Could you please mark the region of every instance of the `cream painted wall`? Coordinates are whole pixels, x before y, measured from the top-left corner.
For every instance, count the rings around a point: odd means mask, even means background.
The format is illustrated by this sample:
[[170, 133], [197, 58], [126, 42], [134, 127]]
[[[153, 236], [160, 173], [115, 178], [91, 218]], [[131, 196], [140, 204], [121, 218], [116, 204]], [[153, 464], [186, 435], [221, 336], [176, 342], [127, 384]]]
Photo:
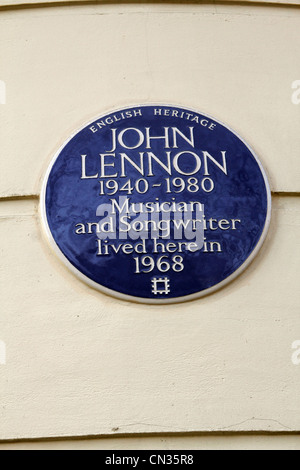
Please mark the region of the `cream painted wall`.
[[[0, 440], [72, 436], [159, 433], [182, 433], [219, 431], [300, 432], [300, 367], [292, 362], [292, 344], [300, 339], [299, 294], [300, 231], [299, 164], [299, 142], [300, 106], [292, 103], [292, 83], [300, 78], [300, 8], [221, 5], [155, 5], [131, 4], [86, 6], [0, 11], [0, 79], [7, 85], [6, 105], [0, 105], [1, 170], [0, 175], [0, 229], [1, 251], [0, 278], [0, 341], [6, 344], [6, 365], [0, 363]], [[273, 193], [273, 218], [268, 238], [260, 254], [239, 279], [214, 295], [189, 303], [167, 307], [140, 306], [107, 297], [79, 282], [57, 259], [44, 239], [38, 212], [38, 198], [44, 173], [55, 151], [68, 136], [85, 122], [110, 108], [155, 101], [176, 103], [199, 109], [223, 121], [240, 133], [259, 155], [269, 175]], [[260, 437], [183, 437], [162, 437], [161, 446], [211, 447], [250, 446], [299, 446], [299, 436]], [[135, 441], [121, 440], [82, 442], [81, 446], [136, 446], [160, 445], [158, 438], [140, 438]]]
[[7, 103], [1, 111], [2, 123], [0, 133], [2, 149], [5, 159], [0, 176], [0, 197], [39, 194], [44, 172], [54, 153], [63, 141], [76, 129], [92, 118], [109, 109], [137, 103], [155, 102], [176, 103], [196, 108], [211, 115], [235, 129], [256, 150], [268, 171], [273, 191], [299, 191], [300, 174], [299, 165], [300, 139], [299, 135], [300, 115], [298, 106], [292, 104], [292, 83], [299, 79], [300, 57], [300, 9], [196, 5], [169, 5], [111, 5], [80, 7], [71, 10], [67, 7], [6, 12], [0, 14], [0, 48], [2, 79], [7, 85]]
[[[237, 281], [215, 294], [197, 301], [173, 306], [145, 306], [124, 302], [102, 295], [78, 281], [56, 258], [42, 236], [36, 201], [9, 201], [0, 203], [1, 271], [0, 293], [1, 299], [0, 335], [7, 346], [7, 365], [1, 368], [1, 416], [0, 439], [129, 433], [213, 431], [300, 431], [299, 368], [292, 363], [292, 343], [297, 340], [300, 327], [299, 300], [300, 227], [299, 222], [300, 198], [275, 197], [271, 231], [260, 255]], [[287, 238], [286, 227], [293, 227]]]

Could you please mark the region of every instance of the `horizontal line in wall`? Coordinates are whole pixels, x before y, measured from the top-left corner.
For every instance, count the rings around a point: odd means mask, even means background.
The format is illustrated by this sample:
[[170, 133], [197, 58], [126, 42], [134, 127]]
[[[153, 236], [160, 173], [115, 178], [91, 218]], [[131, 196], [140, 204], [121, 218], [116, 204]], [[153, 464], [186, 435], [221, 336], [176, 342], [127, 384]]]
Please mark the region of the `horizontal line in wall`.
[[233, 0], [229, 1], [225, 0], [168, 0], [118, 0], [120, 1], [114, 0], [81, 0], [61, 1], [57, 1], [30, 3], [21, 3], [17, 5], [15, 4], [0, 6], [0, 12], [7, 11], [30, 9], [53, 8], [64, 7], [68, 6], [72, 7], [81, 6], [110, 5], [126, 4], [131, 5], [138, 4], [136, 5], [147, 4], [160, 4], [191, 5], [193, 4], [198, 5], [206, 5], [251, 6], [262, 7], [293, 8], [300, 8], [300, 3], [290, 2], [288, 0], [284, 2], [269, 1], [251, 0], [243, 0], [245, 1]]
[[[28, 195], [19, 195], [3, 197], [0, 197], [0, 204], [1, 202], [20, 201], [31, 200], [35, 201], [39, 200], [39, 195], [37, 194], [32, 194]], [[300, 197], [300, 192], [279, 191], [272, 191], [272, 196], [275, 197]]]
[[0, 197], [0, 203], [3, 202], [17, 201], [34, 200], [39, 200], [39, 195], [31, 194], [33, 195], [23, 195], [25, 196], [20, 195], [4, 197]]
[[275, 192], [272, 192], [272, 196], [275, 197], [298, 197], [300, 196], [300, 192], [290, 192], [279, 191]]
[[282, 436], [300, 436], [300, 431], [255, 431], [205, 431], [201, 432], [189, 431], [187, 432], [175, 432], [157, 433], [153, 432], [149, 433], [127, 433], [101, 434], [65, 436], [40, 437], [38, 438], [28, 438], [8, 439], [0, 440], [0, 444], [17, 443], [51, 442], [55, 441], [60, 442], [73, 440], [89, 440], [106, 439], [143, 438], [160, 437], [164, 438], [187, 437], [235, 437], [242, 436], [246, 437], [261, 436], [267, 436], [271, 437]]

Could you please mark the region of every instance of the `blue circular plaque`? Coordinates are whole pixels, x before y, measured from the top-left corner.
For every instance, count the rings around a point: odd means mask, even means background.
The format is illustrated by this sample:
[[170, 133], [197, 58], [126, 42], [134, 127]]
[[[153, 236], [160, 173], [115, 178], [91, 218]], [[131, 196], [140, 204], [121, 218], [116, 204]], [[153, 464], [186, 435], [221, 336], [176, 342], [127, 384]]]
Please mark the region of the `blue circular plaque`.
[[246, 267], [257, 253], [263, 242], [269, 226], [271, 209], [271, 195], [266, 175], [259, 160], [251, 149], [237, 134], [220, 122], [196, 111], [175, 106], [157, 105], [142, 105], [114, 111], [98, 118], [73, 135], [57, 153], [50, 166], [44, 182], [41, 201], [42, 217], [48, 238], [59, 256], [77, 276], [94, 288], [123, 299], [149, 303], [170, 303], [194, 299], [210, 293], [228, 283]]

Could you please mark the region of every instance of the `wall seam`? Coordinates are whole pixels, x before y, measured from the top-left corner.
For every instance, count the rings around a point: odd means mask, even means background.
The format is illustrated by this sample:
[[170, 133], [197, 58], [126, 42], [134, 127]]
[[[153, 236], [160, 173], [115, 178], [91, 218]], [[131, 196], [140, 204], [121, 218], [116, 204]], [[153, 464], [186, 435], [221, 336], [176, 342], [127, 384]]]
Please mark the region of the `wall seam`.
[[300, 9], [300, 1], [298, 4], [292, 3], [279, 3], [275, 1], [271, 2], [266, 1], [244, 0], [245, 1], [209, 0], [188, 0], [184, 1], [178, 0], [169, 1], [155, 0], [146, 1], [130, 0], [120, 0], [118, 1], [114, 0], [110, 1], [108, 0], [104, 1], [100, 0], [72, 0], [70, 1], [44, 2], [36, 3], [21, 3], [17, 5], [12, 4], [0, 6], [0, 13], [2, 12], [31, 9], [54, 8], [65, 7], [96, 6], [109, 5], [135, 5], [133, 4], [142, 5], [140, 4], [149, 5], [169, 4], [178, 5], [212, 5], [233, 6], [264, 7], [289, 8]]
[[[19, 195], [14, 196], [0, 197], [0, 205], [1, 203], [10, 202], [16, 202], [30, 200], [35, 201], [39, 201], [40, 197], [38, 194], [30, 194], [28, 195]], [[294, 198], [300, 197], [300, 192], [296, 191], [297, 192], [283, 191], [272, 191], [272, 197], [296, 197]]]
[[216, 431], [206, 431], [200, 432], [193, 431], [189, 432], [159, 433], [134, 433], [106, 434], [62, 436], [31, 438], [9, 439], [0, 440], [0, 444], [30, 443], [47, 442], [65, 442], [77, 440], [96, 440], [101, 439], [103, 440], [108, 439], [141, 438], [161, 437], [164, 438], [171, 437], [169, 438], [180, 437], [232, 437], [245, 436], [243, 437], [266, 436], [272, 437], [281, 436], [300, 436], [300, 431], [233, 431], [224, 432]]

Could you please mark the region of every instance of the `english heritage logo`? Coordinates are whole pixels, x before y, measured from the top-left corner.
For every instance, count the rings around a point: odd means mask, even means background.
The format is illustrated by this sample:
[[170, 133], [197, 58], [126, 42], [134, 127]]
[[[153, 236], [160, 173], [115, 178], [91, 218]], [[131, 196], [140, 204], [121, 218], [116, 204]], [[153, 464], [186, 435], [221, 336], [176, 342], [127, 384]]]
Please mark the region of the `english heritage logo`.
[[271, 197], [266, 175], [257, 157], [242, 139], [224, 125], [213, 119], [194, 111], [173, 106], [143, 105], [112, 112], [87, 125], [73, 136], [59, 151], [50, 166], [43, 185], [42, 204], [42, 215], [47, 235], [60, 258], [84, 281], [105, 293], [129, 300], [151, 303], [169, 303], [193, 299], [212, 292], [230, 281], [242, 271], [257, 253], [266, 235], [270, 219]]

